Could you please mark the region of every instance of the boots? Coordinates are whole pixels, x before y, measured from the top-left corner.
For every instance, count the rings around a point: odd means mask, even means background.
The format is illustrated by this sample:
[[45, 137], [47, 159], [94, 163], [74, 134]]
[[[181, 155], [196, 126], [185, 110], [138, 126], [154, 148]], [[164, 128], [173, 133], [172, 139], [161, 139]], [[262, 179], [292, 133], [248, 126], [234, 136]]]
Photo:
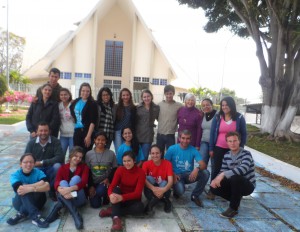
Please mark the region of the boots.
[[64, 197], [59, 194], [58, 193], [58, 197], [59, 201], [61, 201], [63, 205], [67, 208], [69, 212], [72, 216], [74, 220], [76, 229], [78, 230], [83, 229], [83, 221], [82, 217], [79, 213], [77, 209], [77, 207], [75, 207], [71, 200], [68, 200], [64, 198]]
[[149, 202], [148, 203], [146, 207], [146, 212], [149, 216], [153, 216], [155, 212], [154, 211], [153, 209], [156, 204], [160, 201], [160, 199], [154, 196], [153, 196]]
[[60, 209], [64, 208], [63, 207], [62, 203], [59, 201], [58, 201], [53, 208], [50, 214], [47, 216], [46, 221], [49, 223], [51, 223], [54, 222], [57, 218], [58, 220], [59, 214]]

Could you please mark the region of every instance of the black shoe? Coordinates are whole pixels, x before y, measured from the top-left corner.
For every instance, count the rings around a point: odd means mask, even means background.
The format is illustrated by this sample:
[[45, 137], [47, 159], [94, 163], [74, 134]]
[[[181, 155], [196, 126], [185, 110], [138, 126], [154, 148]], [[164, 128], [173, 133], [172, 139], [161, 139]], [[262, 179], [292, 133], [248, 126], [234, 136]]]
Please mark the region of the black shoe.
[[228, 209], [220, 214], [221, 217], [230, 219], [231, 218], [238, 214], [238, 211], [234, 210], [233, 209], [229, 207]]
[[19, 223], [20, 222], [25, 220], [27, 216], [18, 212], [16, 215], [8, 219], [7, 222], [9, 225], [15, 225]]
[[53, 222], [59, 218], [59, 212], [63, 207], [62, 203], [59, 201], [58, 201], [53, 208], [51, 212], [46, 219], [46, 220], [48, 223], [52, 223]]
[[197, 206], [202, 207], [203, 207], [203, 203], [202, 202], [198, 197], [192, 196], [191, 199]]
[[164, 210], [166, 213], [170, 213], [172, 209], [172, 204], [170, 200], [168, 199], [170, 198], [163, 198], [164, 203], [165, 205], [164, 206]]
[[32, 221], [33, 224], [41, 228], [45, 228], [49, 227], [49, 223], [47, 222], [46, 221], [43, 217], [40, 216], [42, 215], [37, 215]]
[[160, 201], [160, 199], [156, 197], [153, 197], [149, 202], [147, 206], [146, 212], [149, 216], [153, 216], [155, 212], [153, 209], [156, 204]]
[[179, 199], [180, 196], [176, 194], [173, 192], [173, 196], [175, 199]]

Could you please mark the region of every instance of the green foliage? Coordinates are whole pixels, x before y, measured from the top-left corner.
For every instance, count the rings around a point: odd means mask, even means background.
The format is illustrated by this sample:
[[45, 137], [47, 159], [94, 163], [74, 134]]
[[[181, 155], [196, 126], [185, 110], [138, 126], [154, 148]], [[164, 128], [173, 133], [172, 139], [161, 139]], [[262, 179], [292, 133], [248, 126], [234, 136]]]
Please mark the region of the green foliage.
[[217, 92], [205, 87], [201, 87], [197, 88], [192, 88], [188, 90], [190, 92], [194, 94], [198, 99], [200, 101], [205, 98], [207, 98], [214, 99], [217, 95], [218, 93]]
[[0, 118], [0, 124], [5, 124], [9, 125], [14, 124], [18, 122], [24, 121], [26, 118], [26, 114], [22, 114], [24, 115], [19, 115], [3, 116], [3, 114]]
[[5, 77], [2, 75], [0, 75], [0, 97], [2, 97], [7, 90], [7, 86]]

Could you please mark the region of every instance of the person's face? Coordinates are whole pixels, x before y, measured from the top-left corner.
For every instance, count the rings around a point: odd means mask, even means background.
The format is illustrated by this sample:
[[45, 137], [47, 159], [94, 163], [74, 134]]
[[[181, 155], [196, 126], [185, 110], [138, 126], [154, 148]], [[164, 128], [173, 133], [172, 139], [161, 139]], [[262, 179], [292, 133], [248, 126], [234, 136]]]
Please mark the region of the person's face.
[[129, 156], [124, 156], [123, 159], [123, 164], [125, 168], [129, 170], [130, 169], [134, 167], [134, 160]]
[[49, 139], [50, 132], [49, 127], [50, 126], [44, 125], [39, 125], [38, 128], [37, 133], [40, 139], [40, 140], [45, 141]]
[[235, 152], [239, 150], [240, 146], [240, 142], [238, 138], [238, 136], [229, 136], [231, 137], [227, 137], [226, 141], [229, 148], [232, 152]]
[[161, 159], [161, 153], [159, 148], [157, 147], [153, 147], [150, 152], [150, 156], [154, 163], [156, 163], [160, 161]]
[[105, 136], [101, 135], [100, 135], [96, 137], [94, 143], [95, 141], [95, 144], [96, 148], [101, 149], [103, 149], [105, 146], [107, 141], [106, 140]]
[[195, 105], [195, 100], [192, 98], [190, 98], [186, 100], [185, 103], [186, 107], [191, 108], [189, 107], [194, 107]]
[[122, 135], [124, 139], [126, 142], [130, 142], [132, 140], [133, 134], [132, 136], [132, 131], [128, 128], [124, 129], [124, 130]]
[[212, 112], [213, 108], [210, 102], [205, 100], [203, 102], [202, 100], [201, 106], [202, 110], [204, 113], [208, 113]]
[[27, 156], [21, 161], [20, 166], [24, 173], [30, 173], [34, 167], [35, 165], [35, 164], [34, 160], [32, 156]]
[[52, 88], [49, 86], [45, 86], [42, 90], [42, 94], [44, 98], [49, 99], [52, 93]]
[[174, 93], [171, 91], [169, 91], [165, 93], [165, 97], [167, 102], [172, 102], [173, 101]]
[[226, 101], [222, 101], [221, 105], [222, 109], [222, 110], [224, 113], [225, 114], [229, 114], [231, 110], [230, 109]]
[[70, 160], [70, 164], [74, 166], [76, 166], [80, 163], [81, 163], [83, 156], [84, 155], [80, 152], [78, 152], [73, 156], [72, 157]]
[[69, 94], [67, 91], [61, 91], [60, 94], [60, 100], [64, 103], [69, 102], [70, 95]]
[[54, 87], [58, 84], [58, 79], [59, 81], [60, 77], [58, 73], [54, 73], [52, 71], [49, 75], [49, 81], [50, 85]]
[[121, 98], [123, 102], [124, 105], [128, 105], [130, 101], [130, 93], [127, 91], [122, 91]]
[[143, 101], [145, 105], [150, 105], [150, 104], [152, 100], [152, 98], [150, 94], [148, 93], [143, 93], [142, 97], [142, 101]]
[[90, 95], [90, 91], [91, 92], [89, 87], [87, 86], [83, 86], [81, 89], [80, 97], [84, 100], [87, 100]]
[[108, 92], [104, 91], [103, 90], [101, 97], [103, 103], [108, 104], [110, 102], [111, 98]]
[[191, 139], [191, 135], [189, 135], [181, 134], [180, 139], [180, 146], [183, 148], [187, 148], [189, 146]]

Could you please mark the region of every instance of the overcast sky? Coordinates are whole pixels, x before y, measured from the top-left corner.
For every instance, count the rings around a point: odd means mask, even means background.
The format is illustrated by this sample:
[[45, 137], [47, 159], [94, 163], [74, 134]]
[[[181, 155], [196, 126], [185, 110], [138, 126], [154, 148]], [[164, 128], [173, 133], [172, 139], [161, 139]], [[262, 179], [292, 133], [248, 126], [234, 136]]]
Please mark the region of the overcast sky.
[[[234, 89], [239, 97], [243, 97], [252, 102], [258, 102], [261, 94], [261, 89], [258, 83], [260, 73], [257, 59], [255, 55], [255, 46], [251, 39], [246, 40], [234, 37], [227, 31], [211, 34], [207, 34], [202, 29], [206, 21], [202, 10], [195, 10], [178, 4], [176, 0], [133, 0], [148, 26], [166, 54], [178, 73], [181, 81], [184, 86], [188, 87], [198, 86], [207, 87], [216, 91], [220, 90], [223, 81], [223, 87]], [[92, 9], [99, 0], [9, 0], [9, 30], [17, 34], [26, 38], [27, 44], [24, 59], [24, 66], [29, 67], [46, 53], [59, 36], [70, 30], [75, 30], [76, 28], [73, 24], [83, 19]], [[0, 27], [6, 29], [6, 7], [6, 0], [0, 0]]]

